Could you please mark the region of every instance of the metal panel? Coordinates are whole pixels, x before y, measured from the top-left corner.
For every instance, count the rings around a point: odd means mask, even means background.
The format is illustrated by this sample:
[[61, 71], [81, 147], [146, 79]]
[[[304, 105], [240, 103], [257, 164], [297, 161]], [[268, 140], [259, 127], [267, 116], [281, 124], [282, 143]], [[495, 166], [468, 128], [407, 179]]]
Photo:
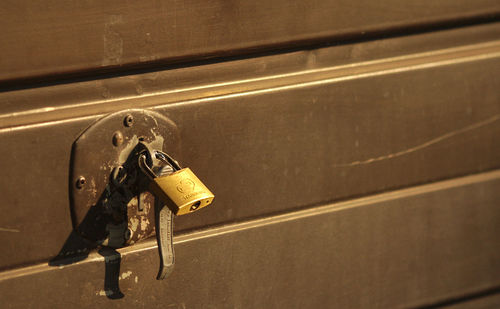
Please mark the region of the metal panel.
[[[0, 130], [0, 142], [4, 147], [2, 152], [0, 188], [3, 199], [0, 240], [6, 249], [0, 257], [0, 269], [53, 258], [71, 235], [67, 182], [71, 145], [80, 132], [101, 113], [136, 106], [153, 106], [178, 124], [183, 145], [181, 161], [192, 168], [218, 194], [214, 207], [176, 221], [176, 232], [223, 224], [377, 192], [488, 170], [500, 167], [500, 144], [496, 142], [500, 133], [499, 78], [499, 42], [491, 39], [492, 26], [470, 31], [466, 37], [483, 38], [486, 42], [463, 46], [450, 43], [463, 38], [457, 31], [446, 32], [367, 45], [379, 59], [344, 65], [322, 65], [348, 49], [363, 50], [362, 44], [349, 47], [334, 47], [306, 53], [300, 71], [293, 64], [291, 71], [252, 79], [253, 71], [247, 72], [246, 79], [239, 75], [235, 82], [194, 85], [187, 88], [165, 88], [163, 83], [153, 84], [144, 95], [128, 95], [128, 91], [135, 91], [140, 76], [130, 77], [135, 82], [126, 84], [128, 78], [120, 78], [115, 87], [125, 89], [116, 99], [98, 100], [100, 81], [67, 86], [59, 85], [43, 89], [16, 91], [2, 94], [5, 103], [4, 128]], [[432, 42], [445, 38], [437, 51], [404, 55], [394, 46], [408, 42], [410, 50], [427, 39]], [[264, 58], [250, 65], [277, 65], [274, 57]], [[62, 103], [88, 90], [91, 94], [81, 95], [89, 101]], [[187, 76], [202, 72], [202, 81], [211, 77], [208, 69], [191, 71]], [[182, 77], [185, 71], [178, 73], [167, 71], [157, 76]], [[285, 60], [291, 63], [305, 54], [295, 53]], [[232, 69], [238, 70], [247, 65], [247, 61], [238, 61]], [[231, 64], [223, 63], [220, 74], [230, 69]], [[25, 111], [21, 103], [35, 101]], [[383, 57], [387, 45], [389, 55], [400, 54], [389, 58]], [[445, 50], [446, 43], [455, 47]]]
[[[48, 308], [68, 306], [144, 307], [191, 308], [380, 308], [413, 307], [500, 286], [500, 253], [498, 239], [500, 232], [500, 209], [497, 204], [500, 197], [500, 170], [490, 172], [381, 194], [364, 198], [302, 210], [176, 236], [175, 243], [178, 260], [173, 276], [165, 281], [155, 281], [155, 265], [159, 262], [153, 241], [123, 249], [105, 258], [96, 253], [91, 254], [87, 260], [67, 266], [53, 267], [43, 264], [0, 273], [0, 286], [4, 308]], [[124, 298], [111, 301], [105, 295]]]
[[396, 0], [373, 1], [363, 0], [326, 0], [292, 1], [286, 0], [258, 1], [194, 0], [187, 1], [161, 0], [127, 1], [120, 0], [106, 1], [78, 1], [56, 0], [37, 2], [26, 0], [3, 1], [0, 11], [0, 81], [58, 74], [73, 74], [84, 71], [142, 65], [209, 57], [254, 52], [258, 50], [323, 41], [339, 42], [348, 39], [369, 37], [376, 33], [403, 33], [412, 29], [440, 25], [454, 25], [471, 21], [492, 20], [500, 15], [500, 6], [497, 0], [425, 0], [400, 1]]
[[470, 57], [479, 57], [494, 53], [498, 48], [498, 39], [500, 35], [500, 23], [491, 24], [393, 39], [388, 39], [342, 45], [331, 48], [322, 48], [254, 58], [183, 67], [175, 67], [150, 73], [136, 74], [120, 77], [65, 83], [0, 93], [0, 128], [72, 118], [113, 112], [129, 108], [162, 106], [170, 103], [191, 102], [195, 100], [209, 97], [212, 99], [244, 93], [252, 93], [258, 90], [287, 86], [333, 78], [356, 79], [369, 77], [365, 74], [385, 74], [387, 70], [414, 70], [426, 66], [447, 65], [458, 61], [471, 60]]

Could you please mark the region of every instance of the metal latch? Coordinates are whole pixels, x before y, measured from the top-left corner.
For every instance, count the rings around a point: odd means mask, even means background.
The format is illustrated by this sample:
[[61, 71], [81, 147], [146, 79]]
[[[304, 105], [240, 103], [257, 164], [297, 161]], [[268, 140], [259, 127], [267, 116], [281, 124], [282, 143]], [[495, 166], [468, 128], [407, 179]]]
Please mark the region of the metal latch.
[[70, 187], [72, 218], [75, 231], [82, 237], [99, 247], [118, 248], [131, 245], [156, 234], [161, 258], [158, 279], [163, 279], [171, 272], [174, 262], [174, 255], [172, 239], [174, 214], [186, 214], [209, 205], [215, 197], [188, 167], [183, 169], [174, 158], [179, 157], [179, 134], [176, 126], [171, 120], [156, 112], [145, 110], [128, 110], [109, 115], [97, 121], [81, 134], [73, 145], [71, 164]]

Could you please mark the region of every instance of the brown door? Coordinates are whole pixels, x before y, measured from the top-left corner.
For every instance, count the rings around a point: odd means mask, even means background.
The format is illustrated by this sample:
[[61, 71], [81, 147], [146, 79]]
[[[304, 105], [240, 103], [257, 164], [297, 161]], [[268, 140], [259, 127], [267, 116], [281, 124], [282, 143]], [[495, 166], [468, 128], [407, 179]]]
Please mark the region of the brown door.
[[[0, 192], [2, 196], [0, 222], [0, 308], [122, 307], [203, 308], [387, 308], [439, 306], [453, 308], [497, 308], [500, 304], [500, 30], [498, 1], [304, 1], [118, 1], [104, 2], [48, 1], [7, 1], [0, 9], [0, 146]], [[156, 237], [147, 237], [108, 254], [100, 246], [90, 245], [74, 232], [71, 196], [74, 172], [74, 145], [81, 133], [111, 113], [133, 110], [148, 110], [164, 117], [177, 129], [176, 160], [191, 168], [216, 195], [213, 205], [174, 220], [175, 271], [165, 280], [156, 280], [159, 262]], [[97, 145], [86, 152], [108, 153]], [[114, 131], [104, 130], [111, 146]]]

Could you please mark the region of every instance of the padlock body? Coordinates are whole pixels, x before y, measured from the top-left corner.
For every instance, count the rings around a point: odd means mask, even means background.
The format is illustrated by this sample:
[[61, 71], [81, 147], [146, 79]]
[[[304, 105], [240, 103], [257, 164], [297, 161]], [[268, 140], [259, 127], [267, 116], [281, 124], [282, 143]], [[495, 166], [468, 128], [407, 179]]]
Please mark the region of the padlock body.
[[214, 197], [214, 195], [199, 179], [189, 168], [185, 168], [170, 174], [153, 179], [150, 184], [150, 190], [170, 208], [174, 214], [179, 215], [187, 214], [207, 206], [211, 204]]

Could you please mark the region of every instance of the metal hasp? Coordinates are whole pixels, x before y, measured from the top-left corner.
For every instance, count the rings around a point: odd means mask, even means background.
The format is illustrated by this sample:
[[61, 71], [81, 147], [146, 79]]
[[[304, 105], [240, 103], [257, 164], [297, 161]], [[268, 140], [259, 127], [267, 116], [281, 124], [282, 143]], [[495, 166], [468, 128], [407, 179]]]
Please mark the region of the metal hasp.
[[82, 133], [74, 143], [72, 151], [70, 183], [71, 211], [74, 228], [82, 236], [95, 244], [117, 248], [132, 244], [155, 234], [154, 195], [148, 191], [149, 181], [137, 165], [137, 158], [146, 148], [164, 150], [173, 156], [179, 156], [179, 137], [176, 125], [170, 120], [158, 113], [146, 110], [127, 110], [105, 116], [93, 124]]
[[97, 245], [113, 248], [119, 248], [156, 234], [160, 258], [160, 266], [157, 280], [165, 279], [173, 270], [174, 265], [173, 230], [173, 215], [190, 213], [211, 204], [214, 196], [189, 168], [181, 168], [178, 162], [161, 149], [165, 149], [176, 157], [178, 153], [179, 138], [175, 124], [161, 115], [150, 111], [140, 110], [129, 110], [104, 117], [88, 128], [75, 142], [72, 154], [70, 184], [74, 228], [83, 237]]

